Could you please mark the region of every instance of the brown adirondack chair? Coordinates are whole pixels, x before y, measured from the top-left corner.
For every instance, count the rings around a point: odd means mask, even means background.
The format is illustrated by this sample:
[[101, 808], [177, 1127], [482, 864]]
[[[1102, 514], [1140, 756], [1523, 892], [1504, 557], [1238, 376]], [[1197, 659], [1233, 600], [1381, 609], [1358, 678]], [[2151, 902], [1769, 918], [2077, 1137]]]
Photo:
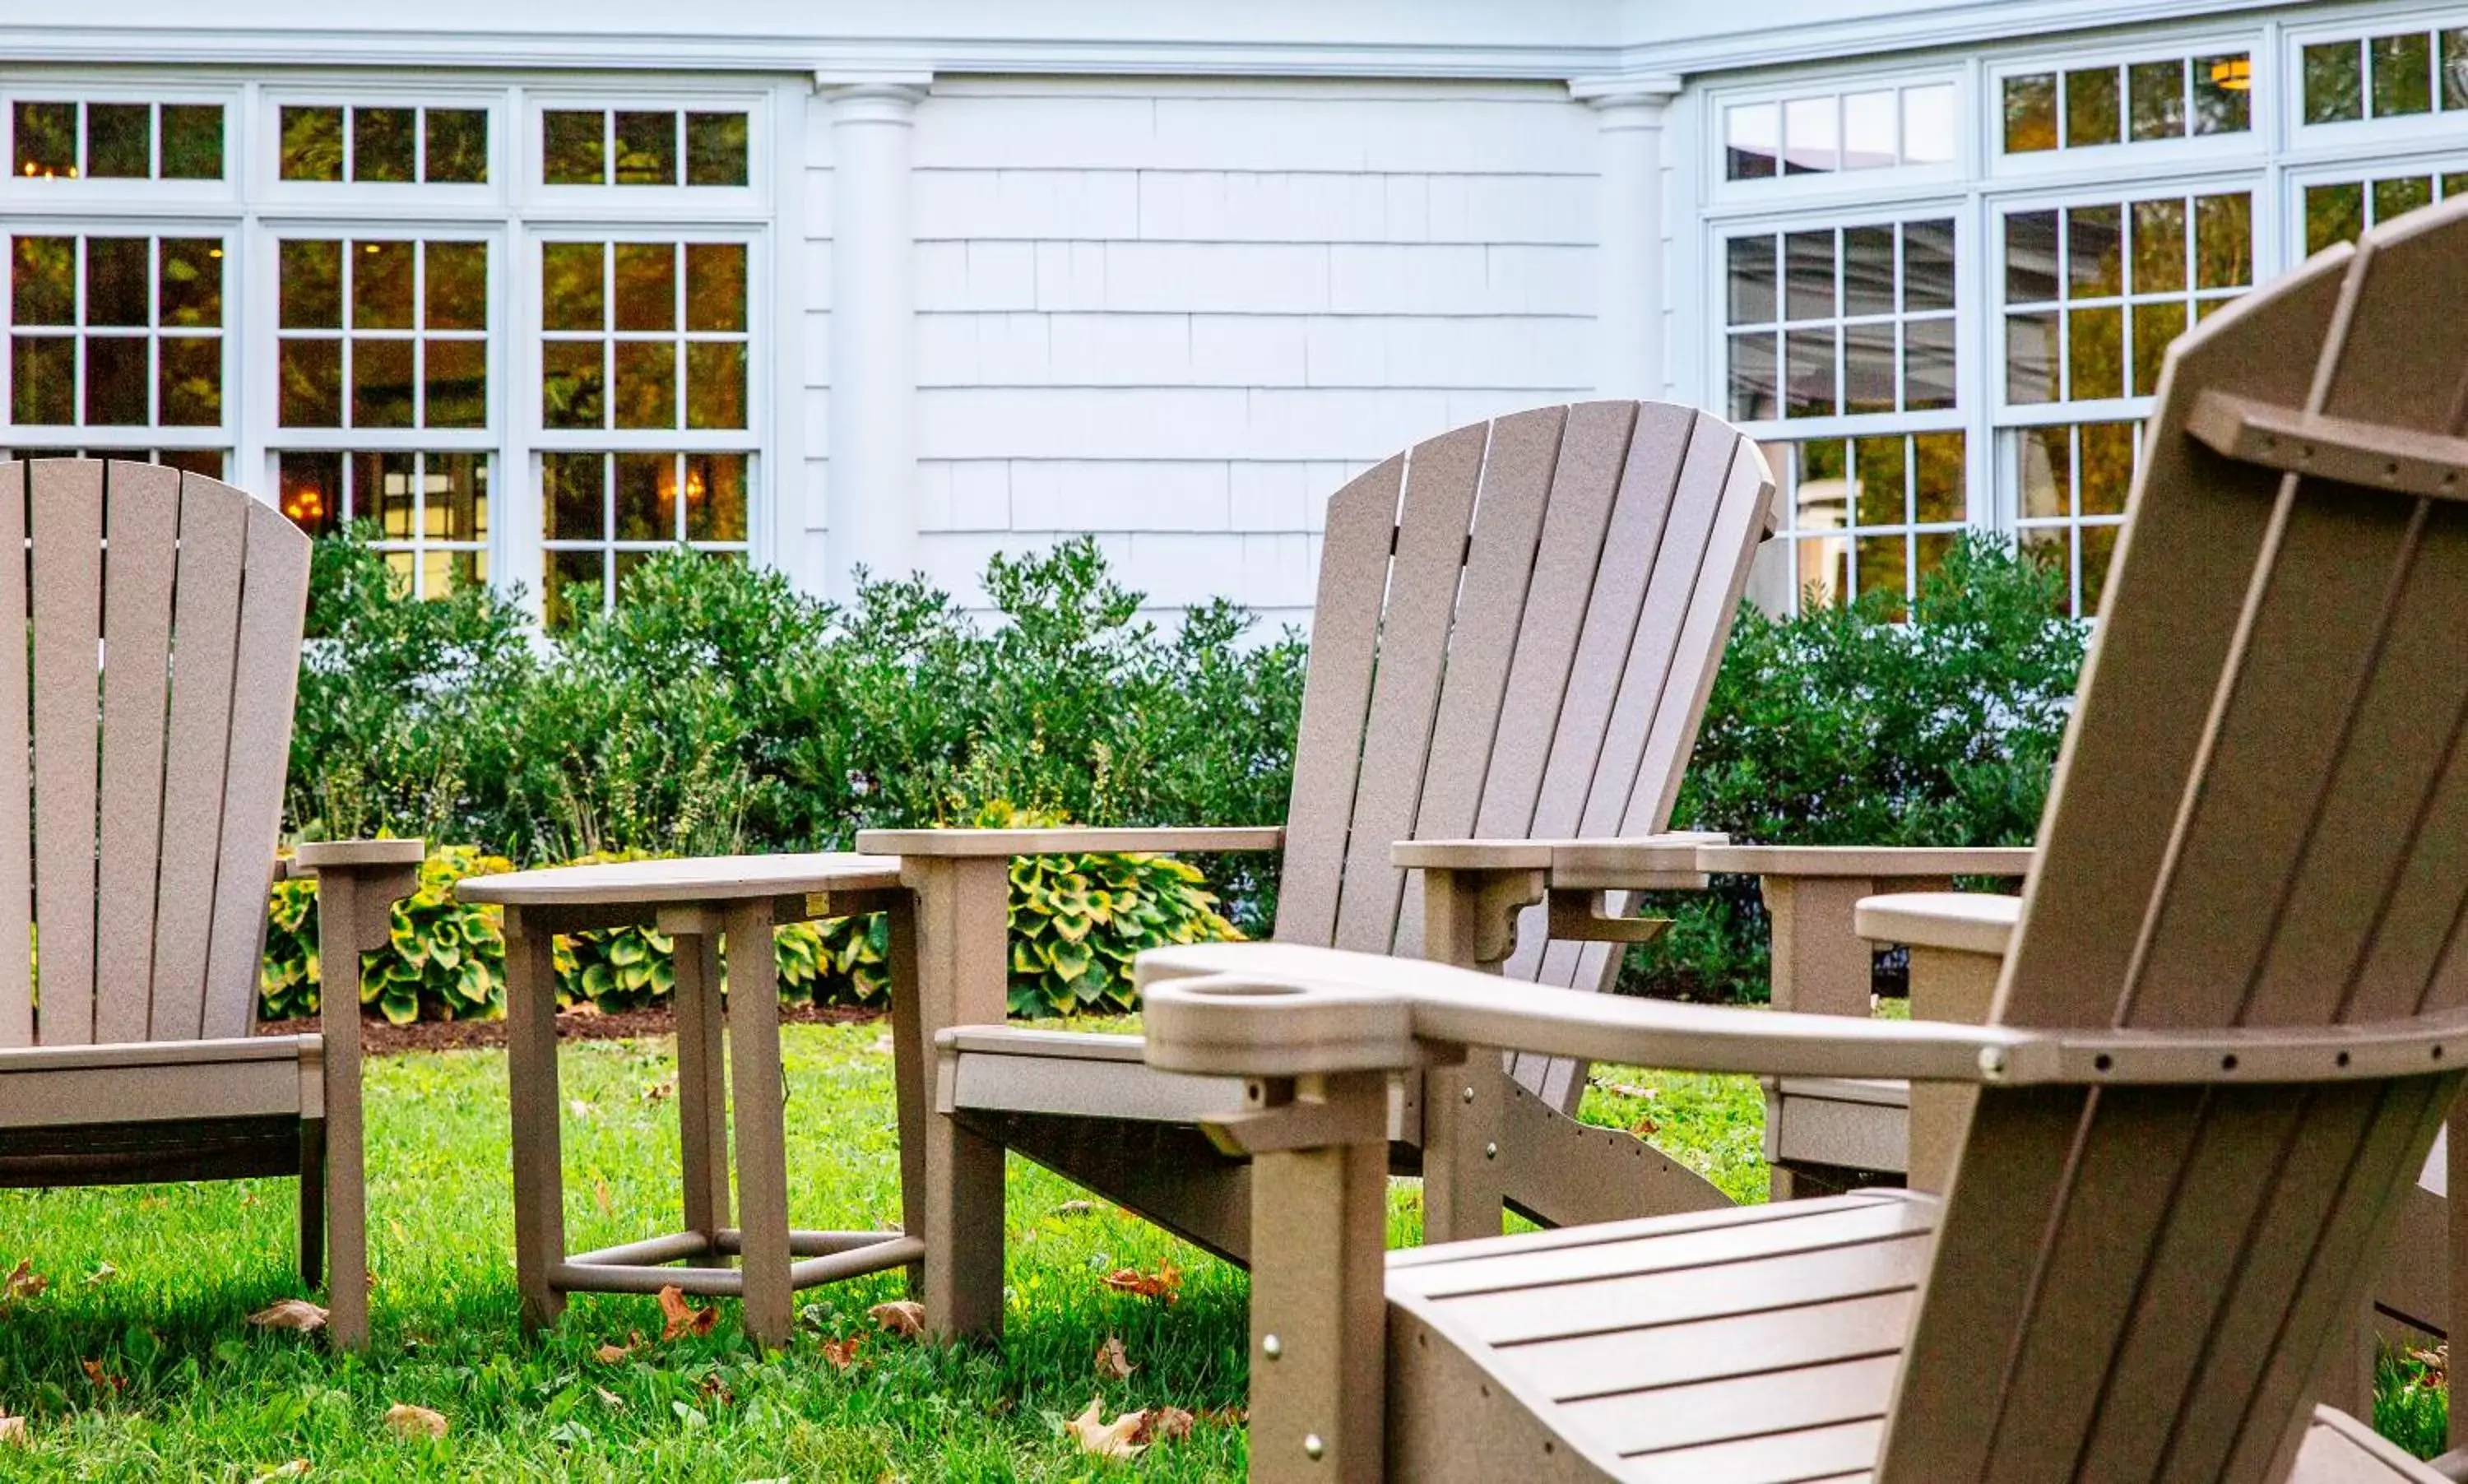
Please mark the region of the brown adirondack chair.
[[[2468, 1057], [2468, 977], [2452, 947], [2468, 887], [2468, 667], [2457, 663], [2457, 614], [2468, 600], [2468, 201], [2388, 224], [2213, 315], [2176, 344], [2012, 946], [1983, 1026], [1678, 1006], [1539, 989], [1513, 998], [1451, 967], [1276, 945], [1179, 948], [1143, 955], [1151, 1063], [1187, 1075], [1245, 1075], [1248, 1106], [1211, 1131], [1254, 1155], [1251, 1463], [1254, 1479], [1486, 1478], [2278, 1481], [2441, 1477], [2311, 1405]], [[1386, 1258], [1381, 1251], [1383, 1079], [1474, 1044], [1765, 1074], [1892, 1076], [1962, 1093], [1948, 1193], [1882, 1192], [1466, 1243]], [[1869, 913], [1961, 913], [1967, 902], [1882, 898]]]
[[[1284, 830], [873, 831], [858, 834], [859, 851], [899, 857], [917, 902], [915, 959], [924, 1026], [940, 1056], [925, 1161], [927, 1319], [944, 1332], [994, 1332], [1001, 1318], [1004, 1149], [1016, 1150], [1237, 1262], [1247, 1248], [1247, 1169], [1206, 1144], [1198, 1122], [1239, 1106], [1239, 1081], [1160, 1076], [1142, 1064], [1137, 1038], [1020, 1031], [1004, 1026], [1008, 861], [1018, 855], [1091, 850], [1284, 850], [1277, 939], [1381, 950], [1420, 942], [1451, 961], [1504, 965], [1508, 978], [1592, 990], [1608, 983], [1619, 945], [1651, 933], [1608, 888], [1696, 884], [1688, 840], [1655, 836], [1665, 825], [1757, 539], [1772, 483], [1756, 446], [1719, 419], [1673, 404], [1608, 402], [1528, 411], [1438, 436], [1360, 476], [1331, 499], [1289, 823]], [[1442, 1104], [1402, 1086], [1393, 1121], [1399, 1168], [1426, 1176], [1426, 1230], [1436, 1236], [1498, 1231], [1503, 1202], [1547, 1222], [1728, 1204], [1709, 1183], [1631, 1136], [1581, 1127], [1569, 1114], [1586, 1083], [1580, 1062], [1523, 1062], [1505, 1094], [1496, 1075], [1455, 1080]], [[1444, 843], [1473, 832], [1523, 843], [1456, 850]], [[1621, 839], [1559, 853], [1548, 842], [1575, 833]], [[1425, 856], [1391, 863], [1392, 842], [1429, 841]], [[1428, 910], [1400, 866], [1425, 870]]]
[[0, 564], [0, 610], [30, 636], [0, 649], [0, 933], [35, 951], [0, 953], [0, 1186], [42, 1187], [296, 1175], [301, 1181], [300, 1265], [311, 1285], [331, 1260], [331, 1335], [339, 1345], [362, 1346], [367, 1336], [357, 988], [359, 950], [385, 943], [388, 905], [411, 887], [422, 847], [416, 839], [304, 845], [298, 861], [318, 874], [326, 1002], [341, 1009], [317, 1034], [252, 1037], [301, 644], [309, 541], [278, 512], [216, 480], [145, 464], [45, 460], [0, 464], [0, 548], [31, 555]]

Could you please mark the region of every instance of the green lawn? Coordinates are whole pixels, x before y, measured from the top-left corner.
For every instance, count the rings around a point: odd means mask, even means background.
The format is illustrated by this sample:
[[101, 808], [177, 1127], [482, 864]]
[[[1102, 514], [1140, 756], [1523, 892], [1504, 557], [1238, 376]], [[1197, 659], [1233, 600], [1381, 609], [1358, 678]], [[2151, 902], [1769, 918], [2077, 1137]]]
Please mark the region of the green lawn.
[[[1079, 1479], [1108, 1472], [1059, 1434], [1060, 1422], [1102, 1393], [1108, 1413], [1168, 1403], [1203, 1414], [1188, 1439], [1153, 1447], [1136, 1468], [1144, 1479], [1239, 1479], [1245, 1459], [1243, 1431], [1206, 1414], [1243, 1404], [1243, 1275], [1109, 1207], [1069, 1208], [1082, 1192], [1016, 1159], [1011, 1170], [1009, 1340], [1000, 1354], [935, 1350], [873, 1332], [868, 1306], [901, 1295], [897, 1274], [810, 1291], [799, 1338], [785, 1355], [758, 1358], [726, 1314], [711, 1336], [659, 1345], [660, 1314], [651, 1298], [579, 1296], [553, 1339], [527, 1345], [516, 1335], [502, 1054], [463, 1052], [374, 1060], [368, 1069], [376, 1344], [366, 1361], [339, 1361], [299, 1336], [251, 1329], [243, 1316], [302, 1288], [291, 1270], [293, 1191], [282, 1181], [0, 1194], [0, 1276], [23, 1260], [49, 1287], [0, 1308], [0, 1412], [28, 1416], [26, 1448], [0, 1447], [0, 1476], [255, 1479], [304, 1458], [317, 1478]], [[563, 1060], [569, 1241], [578, 1250], [676, 1226], [674, 1108], [666, 1041], [569, 1044]], [[792, 1209], [801, 1225], [858, 1228], [897, 1214], [896, 1140], [880, 1027], [788, 1026]], [[1587, 1116], [1624, 1129], [1651, 1119], [1658, 1141], [1744, 1199], [1761, 1197], [1760, 1104], [1753, 1082], [1602, 1068], [1596, 1080], [1653, 1094], [1589, 1093]], [[1180, 1299], [1170, 1306], [1108, 1290], [1099, 1280], [1114, 1267], [1181, 1268]], [[435, 1409], [451, 1424], [443, 1441], [397, 1439], [381, 1420], [396, 1402]], [[1127, 1381], [1099, 1380], [1092, 1361], [1110, 1335], [1137, 1368]], [[1420, 1222], [1411, 1184], [1395, 1189], [1391, 1229], [1405, 1241]], [[825, 1340], [864, 1335], [856, 1363], [843, 1372], [824, 1356]], [[614, 1362], [595, 1354], [639, 1330], [655, 1342]]]

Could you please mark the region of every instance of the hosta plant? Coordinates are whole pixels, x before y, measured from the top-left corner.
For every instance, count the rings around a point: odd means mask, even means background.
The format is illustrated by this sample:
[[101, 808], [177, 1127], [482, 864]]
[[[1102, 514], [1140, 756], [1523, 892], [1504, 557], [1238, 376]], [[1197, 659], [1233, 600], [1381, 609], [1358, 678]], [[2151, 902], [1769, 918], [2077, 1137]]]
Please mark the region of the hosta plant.
[[[1133, 958], [1144, 949], [1170, 945], [1232, 940], [1242, 935], [1223, 914], [1200, 871], [1180, 860], [1147, 853], [1097, 854], [1017, 857], [1011, 865], [1009, 1012], [1014, 1015], [1061, 1015], [1132, 1009], [1137, 1003], [1131, 974]], [[995, 803], [979, 813], [979, 828], [1043, 828], [1063, 822], [1058, 815]]]
[[[397, 1025], [423, 1018], [451, 1019], [491, 1017], [503, 1012], [504, 950], [497, 908], [456, 902], [452, 888], [460, 879], [512, 870], [510, 861], [466, 846], [441, 848], [422, 863], [417, 893], [391, 907], [388, 947], [363, 955], [360, 998]], [[276, 1020], [314, 1014], [320, 1005], [315, 880], [296, 878], [273, 884], [266, 943], [261, 972], [261, 1016]]]

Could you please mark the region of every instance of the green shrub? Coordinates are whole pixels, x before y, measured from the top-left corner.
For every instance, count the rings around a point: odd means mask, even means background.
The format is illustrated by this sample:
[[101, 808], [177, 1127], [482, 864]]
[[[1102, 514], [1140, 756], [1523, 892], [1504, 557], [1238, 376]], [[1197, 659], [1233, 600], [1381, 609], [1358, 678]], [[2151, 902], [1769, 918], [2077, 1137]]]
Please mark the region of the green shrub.
[[[1131, 963], [1141, 950], [1169, 945], [1232, 940], [1243, 935], [1220, 913], [1200, 871], [1185, 862], [1149, 853], [1017, 856], [1010, 865], [1008, 1011], [1017, 1016], [1053, 1016], [1136, 1008]], [[997, 801], [972, 821], [979, 828], [1045, 828], [1065, 822], [1052, 812], [1021, 810]]]
[[[1674, 816], [1677, 827], [1725, 831], [1740, 842], [1801, 845], [2026, 845], [2032, 843], [2083, 659], [2086, 628], [2062, 614], [2059, 576], [1994, 538], [1965, 537], [1923, 582], [1910, 624], [1894, 623], [1877, 600], [1849, 606], [1811, 605], [1799, 617], [1778, 620], [1744, 605], [1724, 657]], [[1649, 909], [1676, 919], [1665, 938], [1631, 956], [1623, 988], [1689, 997], [1763, 1000], [1767, 986], [1769, 930], [1753, 878], [1719, 878], [1713, 894], [1658, 896]]]

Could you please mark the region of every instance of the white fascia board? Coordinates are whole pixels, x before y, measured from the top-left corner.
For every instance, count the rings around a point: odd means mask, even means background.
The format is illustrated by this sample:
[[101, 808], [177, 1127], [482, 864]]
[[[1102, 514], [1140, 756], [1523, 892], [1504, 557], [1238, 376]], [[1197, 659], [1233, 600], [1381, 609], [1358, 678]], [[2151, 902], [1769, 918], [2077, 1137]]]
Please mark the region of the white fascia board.
[[1233, 6], [1218, 0], [1078, 0], [1023, 7], [1011, 0], [845, 0], [828, 5], [778, 0], [710, 0], [693, 9], [693, 30], [682, 31], [674, 0], [606, 0], [580, 33], [543, 0], [436, 0], [422, 10], [423, 24], [354, 24], [328, 0], [224, 0], [204, 24], [193, 0], [88, 0], [66, 24], [0, 23], [0, 53], [18, 62], [113, 64], [158, 62], [405, 67], [694, 68], [850, 75], [982, 73], [1559, 79], [1613, 65], [1620, 56], [1617, 5], [1593, 0], [1251, 0]]
[[1812, 61], [1834, 61], [1895, 52], [1964, 46], [2124, 26], [2190, 21], [2224, 14], [2288, 8], [2288, 0], [1758, 0], [1728, 8], [1676, 3], [1672, 0], [1623, 0], [1621, 63], [1603, 81], [1625, 76], [1688, 75]]

